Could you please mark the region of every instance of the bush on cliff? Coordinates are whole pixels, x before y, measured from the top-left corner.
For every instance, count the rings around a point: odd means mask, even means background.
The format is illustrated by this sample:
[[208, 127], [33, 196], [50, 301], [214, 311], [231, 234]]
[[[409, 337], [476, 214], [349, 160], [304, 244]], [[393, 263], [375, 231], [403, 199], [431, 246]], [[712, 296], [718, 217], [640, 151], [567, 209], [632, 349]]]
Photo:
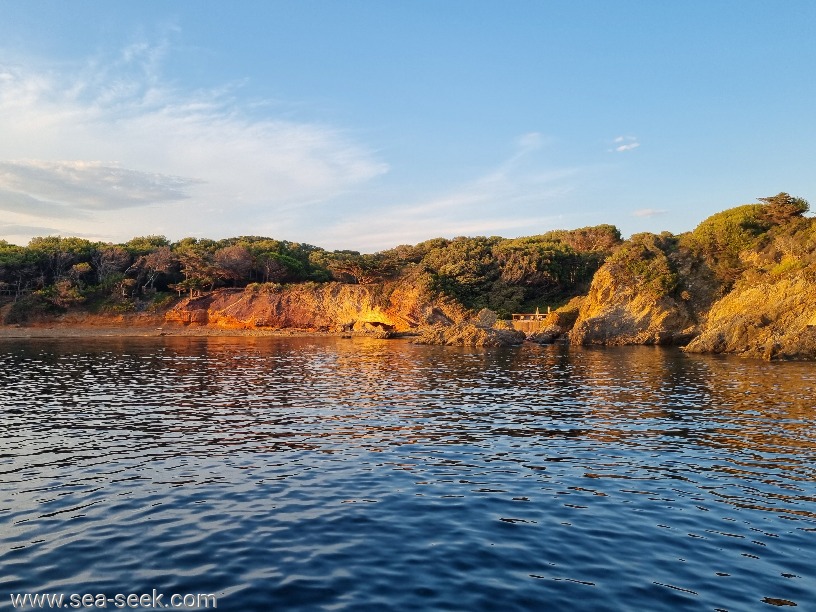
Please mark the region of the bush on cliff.
[[713, 215], [698, 225], [691, 233], [684, 235], [681, 245], [700, 255], [709, 265], [720, 282], [727, 286], [731, 285], [743, 269], [743, 265], [740, 259], [740, 252], [757, 244], [760, 236], [771, 227], [771, 223], [763, 213], [764, 206], [760, 204], [752, 204], [729, 209]]
[[635, 234], [618, 249], [609, 259], [607, 264], [612, 274], [623, 282], [628, 280], [640, 290], [658, 297], [670, 294], [677, 289], [680, 281], [675, 265], [669, 255], [677, 251], [677, 238], [667, 232], [660, 235], [649, 233]]
[[6, 324], [23, 324], [28, 323], [42, 317], [52, 316], [63, 311], [50, 302], [45, 299], [41, 295], [34, 293], [22, 297], [13, 303], [7, 314], [3, 322]]
[[759, 199], [763, 204], [752, 204], [735, 207], [715, 214], [703, 221], [691, 232], [683, 236], [680, 245], [692, 251], [702, 258], [715, 274], [717, 279], [727, 291], [738, 277], [750, 267], [751, 255], [745, 252], [760, 250], [776, 235], [788, 233], [787, 227], [802, 220], [802, 215], [810, 209], [807, 201], [782, 192], [775, 196]]
[[422, 243], [411, 249], [410, 255], [415, 260], [420, 257], [418, 265], [432, 275], [436, 291], [453, 297], [470, 309], [490, 308], [504, 318], [515, 312], [534, 309], [543, 302], [562, 303], [586, 291], [594, 273], [620, 243], [620, 232], [611, 224], [572, 230], [559, 230], [540, 235], [512, 239], [477, 237], [459, 237], [452, 240], [436, 239]]

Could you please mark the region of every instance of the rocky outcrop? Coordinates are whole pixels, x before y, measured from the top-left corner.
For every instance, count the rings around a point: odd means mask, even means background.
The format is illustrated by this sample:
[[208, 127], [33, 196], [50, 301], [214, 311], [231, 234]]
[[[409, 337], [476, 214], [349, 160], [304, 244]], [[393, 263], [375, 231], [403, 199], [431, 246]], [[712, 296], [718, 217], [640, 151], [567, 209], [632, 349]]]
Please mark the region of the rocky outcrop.
[[437, 324], [423, 329], [418, 337], [412, 341], [417, 344], [423, 344], [457, 346], [469, 346], [492, 347], [522, 344], [525, 339], [525, 333], [516, 330], [491, 327], [482, 327], [466, 321], [451, 325]]
[[573, 298], [566, 304], [547, 314], [541, 322], [537, 329], [527, 333], [527, 340], [533, 342], [540, 344], [548, 344], [568, 338], [568, 335], [573, 328], [578, 318], [581, 307], [586, 299], [585, 296], [578, 296]]
[[[620, 247], [597, 272], [569, 339], [575, 344], [685, 344], [687, 352], [728, 353], [767, 359], [816, 359], [816, 219], [801, 217], [802, 202], [791, 202], [784, 193], [765, 205], [745, 205], [711, 216], [690, 233], [677, 237], [670, 234], [636, 234]], [[773, 203], [781, 198], [783, 206]]]
[[334, 283], [316, 284], [250, 286], [243, 290], [220, 290], [198, 297], [184, 299], [165, 315], [167, 322], [227, 329], [295, 329], [331, 332], [363, 332], [386, 338], [391, 332], [413, 332], [417, 334], [416, 342], [422, 344], [496, 346], [522, 343], [525, 335], [518, 331], [477, 325], [487, 316], [482, 312], [475, 316], [452, 300], [434, 295], [420, 284], [408, 281], [366, 285]]
[[[712, 286], [705, 288], [705, 300], [683, 299], [674, 293], [658, 295], [651, 291], [642, 291], [626, 277], [615, 273], [620, 270], [606, 265], [597, 272], [570, 336], [570, 343], [581, 345], [671, 344], [685, 346], [685, 351], [699, 353], [729, 353], [764, 359], [816, 359], [816, 271], [810, 269], [779, 277], [747, 273], [732, 290], [716, 301], [709, 299], [713, 292]], [[680, 280], [691, 287], [690, 277], [684, 276]]]
[[684, 344], [696, 333], [696, 319], [686, 304], [669, 295], [658, 295], [651, 291], [643, 291], [629, 276], [617, 274], [618, 268], [605, 264], [595, 275], [589, 292], [580, 309], [577, 320], [570, 333], [570, 343], [581, 345]]
[[309, 283], [285, 286], [275, 285], [251, 285], [242, 290], [220, 290], [198, 297], [184, 299], [165, 314], [167, 322], [233, 329], [300, 329], [337, 332], [366, 331], [407, 331], [438, 323], [450, 325], [465, 318], [466, 312], [454, 302], [440, 298], [435, 299], [420, 283], [397, 282], [366, 285], [334, 283], [315, 284]]
[[747, 357], [770, 359], [816, 359], [816, 271], [806, 270], [785, 278], [771, 279], [739, 284], [727, 295], [714, 304], [709, 313], [704, 330], [684, 348], [690, 352], [723, 353], [734, 353]]

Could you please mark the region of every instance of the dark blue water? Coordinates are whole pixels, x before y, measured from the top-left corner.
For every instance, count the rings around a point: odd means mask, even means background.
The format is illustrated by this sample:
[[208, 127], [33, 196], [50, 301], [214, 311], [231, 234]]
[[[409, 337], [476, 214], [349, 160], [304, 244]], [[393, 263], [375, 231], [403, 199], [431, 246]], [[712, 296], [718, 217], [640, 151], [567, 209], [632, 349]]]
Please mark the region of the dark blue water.
[[691, 356], [655, 348], [584, 350], [533, 346], [496, 350], [419, 347], [399, 341], [256, 338], [149, 338], [0, 341], [0, 606], [11, 608], [10, 593], [149, 594], [214, 594], [221, 610], [759, 610], [781, 607], [816, 610], [816, 365]]

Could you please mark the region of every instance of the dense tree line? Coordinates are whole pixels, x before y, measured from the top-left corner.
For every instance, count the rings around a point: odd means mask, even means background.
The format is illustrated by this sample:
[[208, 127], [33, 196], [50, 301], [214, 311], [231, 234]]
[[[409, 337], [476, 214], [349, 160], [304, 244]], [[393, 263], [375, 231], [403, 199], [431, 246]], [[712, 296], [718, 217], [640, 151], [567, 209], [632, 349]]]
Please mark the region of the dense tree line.
[[348, 250], [330, 251], [310, 245], [251, 235], [217, 241], [189, 237], [173, 243], [163, 236], [142, 236], [121, 244], [95, 242], [79, 238], [54, 236], [34, 238], [25, 248], [0, 241], [0, 297], [15, 303], [10, 319], [23, 320], [26, 316], [80, 305], [115, 312], [160, 307], [179, 295], [194, 295], [221, 287], [243, 287], [251, 283], [339, 282], [369, 284], [397, 278], [410, 273], [425, 275], [434, 289], [453, 297], [469, 308], [489, 307], [504, 315], [538, 304], [542, 299], [561, 301], [585, 290], [595, 271], [621, 240], [619, 231], [611, 224], [514, 239], [479, 237], [437, 238], [414, 245], [403, 245], [371, 255]]
[[321, 250], [314, 246], [251, 236], [218, 241], [188, 238], [172, 243], [163, 236], [138, 237], [122, 244], [99, 243], [79, 238], [51, 236], [32, 239], [25, 248], [0, 241], [0, 295], [15, 302], [11, 319], [22, 319], [26, 316], [84, 304], [108, 311], [118, 312], [160, 306], [174, 296], [186, 293], [190, 295], [224, 286], [243, 286], [252, 282], [275, 283], [330, 280], [331, 276], [327, 269], [311, 263], [310, 254]]
[[0, 300], [15, 303], [6, 319], [10, 322], [79, 305], [110, 312], [160, 308], [181, 295], [194, 295], [221, 287], [244, 287], [252, 283], [338, 282], [368, 284], [412, 276], [471, 309], [488, 308], [504, 316], [546, 305], [557, 305], [586, 292], [596, 270], [606, 261], [621, 268], [644, 289], [659, 294], [684, 293], [678, 270], [696, 268], [710, 275], [714, 282], [727, 289], [746, 269], [748, 250], [777, 272], [812, 264], [815, 240], [810, 220], [802, 216], [809, 210], [807, 201], [782, 193], [751, 204], [716, 213], [687, 234], [636, 234], [624, 243], [617, 228], [609, 224], [519, 238], [477, 237], [437, 238], [368, 255], [350, 250], [329, 251], [315, 246], [256, 236], [245, 236], [221, 240], [186, 238], [174, 243], [162, 236], [142, 236], [121, 244], [100, 243], [73, 237], [38, 237], [23, 248], [0, 240]]
[[556, 305], [586, 291], [596, 270], [621, 242], [620, 230], [610, 224], [574, 230], [560, 230], [540, 235], [511, 239], [495, 237], [461, 237], [450, 240], [436, 239], [411, 247], [402, 247], [383, 253], [387, 258], [399, 254], [430, 274], [436, 289], [459, 300], [465, 306], [475, 309], [488, 308], [505, 317], [513, 312], [530, 311], [545, 303]]

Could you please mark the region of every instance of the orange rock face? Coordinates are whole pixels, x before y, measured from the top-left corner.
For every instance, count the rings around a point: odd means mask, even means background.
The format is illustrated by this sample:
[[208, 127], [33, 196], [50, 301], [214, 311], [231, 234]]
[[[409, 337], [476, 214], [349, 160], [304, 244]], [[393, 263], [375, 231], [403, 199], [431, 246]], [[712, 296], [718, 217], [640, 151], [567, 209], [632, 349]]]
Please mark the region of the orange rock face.
[[184, 300], [165, 314], [166, 321], [187, 325], [202, 325], [227, 329], [283, 329], [287, 328], [326, 331], [361, 331], [384, 330], [405, 331], [435, 323], [449, 323], [462, 318], [461, 310], [451, 303], [434, 301], [423, 287], [405, 282], [394, 282], [370, 285], [353, 285], [337, 283], [308, 283], [281, 287], [277, 285], [252, 285], [242, 290], [221, 290], [199, 297]]

